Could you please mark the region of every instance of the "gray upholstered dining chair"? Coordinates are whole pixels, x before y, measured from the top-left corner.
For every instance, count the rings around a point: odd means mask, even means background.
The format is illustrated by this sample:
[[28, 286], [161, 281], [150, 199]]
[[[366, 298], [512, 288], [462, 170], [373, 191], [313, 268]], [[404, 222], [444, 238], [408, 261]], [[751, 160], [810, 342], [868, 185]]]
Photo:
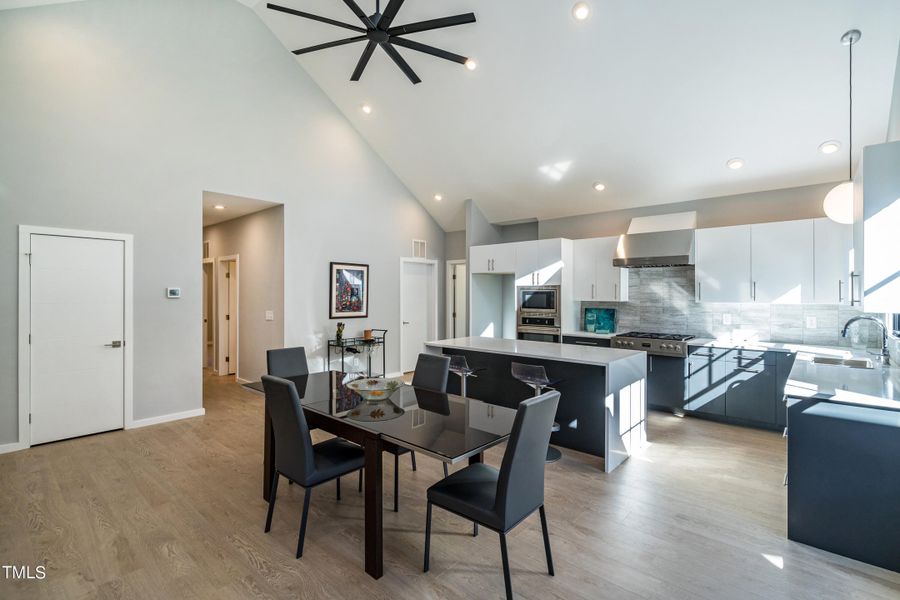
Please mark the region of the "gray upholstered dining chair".
[[269, 375], [277, 377], [287, 377], [309, 375], [309, 370], [304, 346], [291, 348], [271, 349], [267, 351], [267, 371]]
[[540, 513], [545, 552], [549, 575], [554, 575], [544, 502], [544, 475], [546, 450], [560, 395], [558, 391], [551, 391], [523, 401], [519, 405], [501, 465], [500, 470], [482, 463], [472, 464], [431, 486], [427, 491], [427, 513], [424, 558], [424, 572], [429, 570], [432, 507], [435, 505], [474, 522], [474, 534], [477, 535], [479, 524], [499, 533], [501, 553], [507, 599], [512, 600], [512, 593], [506, 539], [506, 534], [536, 510]]
[[[313, 444], [297, 390], [294, 383], [282, 378], [264, 375], [262, 379], [265, 393], [265, 411], [271, 422], [274, 435], [274, 456], [275, 472], [272, 480], [265, 532], [270, 531], [276, 498], [279, 476], [283, 475], [304, 488], [305, 494], [296, 554], [297, 559], [302, 556], [312, 488], [332, 480], [338, 480], [341, 475], [364, 469], [364, 452], [361, 447], [339, 438], [333, 438], [317, 444]], [[338, 501], [340, 498], [340, 490], [338, 486]]]
[[[415, 387], [445, 393], [447, 386], [449, 375], [450, 358], [446, 356], [420, 353], [418, 357], [411, 385]], [[411, 463], [413, 472], [417, 470], [415, 451], [397, 446], [387, 450], [394, 455], [394, 511], [399, 512], [399, 456], [407, 453], [411, 454]], [[448, 474], [447, 464], [443, 462], [444, 476]], [[361, 479], [359, 485], [361, 490]]]

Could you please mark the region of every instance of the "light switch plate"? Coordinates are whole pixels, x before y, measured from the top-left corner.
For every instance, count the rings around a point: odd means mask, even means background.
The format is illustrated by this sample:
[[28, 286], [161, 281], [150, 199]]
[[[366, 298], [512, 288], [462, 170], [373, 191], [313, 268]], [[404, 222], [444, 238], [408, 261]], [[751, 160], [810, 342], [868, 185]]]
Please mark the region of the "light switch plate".
[[732, 320], [732, 314], [728, 313], [723, 313], [722, 318], [723, 325], [732, 325], [733, 321]]
[[817, 327], [817, 318], [814, 316], [807, 316], [806, 319], [806, 328], [809, 329], [816, 329]]
[[270, 310], [266, 310], [268, 311], [265, 311], [265, 320], [268, 321], [274, 321], [274, 312]]
[[170, 299], [177, 299], [181, 298], [181, 288], [177, 287], [166, 287], [166, 297]]

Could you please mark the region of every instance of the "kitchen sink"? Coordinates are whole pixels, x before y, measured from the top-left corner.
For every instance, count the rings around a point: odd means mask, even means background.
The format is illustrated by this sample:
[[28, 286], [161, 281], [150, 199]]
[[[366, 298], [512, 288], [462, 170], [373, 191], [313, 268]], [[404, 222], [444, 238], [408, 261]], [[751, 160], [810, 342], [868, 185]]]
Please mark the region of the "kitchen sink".
[[822, 356], [814, 356], [812, 359], [812, 363], [829, 365], [842, 366], [853, 368], [871, 369], [875, 367], [871, 360], [863, 358], [841, 358]]

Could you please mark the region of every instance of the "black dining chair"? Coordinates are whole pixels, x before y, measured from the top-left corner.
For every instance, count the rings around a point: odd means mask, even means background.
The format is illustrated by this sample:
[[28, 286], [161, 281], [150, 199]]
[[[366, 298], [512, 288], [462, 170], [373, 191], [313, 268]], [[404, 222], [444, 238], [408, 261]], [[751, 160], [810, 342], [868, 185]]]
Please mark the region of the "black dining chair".
[[550, 391], [538, 396], [522, 401], [519, 405], [510, 436], [499, 470], [483, 463], [472, 464], [431, 486], [427, 491], [427, 513], [424, 556], [424, 572], [429, 570], [432, 507], [436, 505], [474, 523], [474, 536], [478, 533], [479, 524], [499, 533], [507, 600], [513, 599], [506, 541], [506, 534], [536, 510], [540, 513], [545, 552], [549, 575], [554, 574], [544, 503], [544, 475], [546, 450], [560, 396], [558, 391]]
[[[280, 474], [303, 487], [305, 493], [296, 554], [297, 559], [302, 556], [312, 488], [347, 474], [364, 468], [364, 452], [361, 447], [339, 438], [333, 438], [317, 444], [313, 444], [297, 390], [293, 382], [277, 377], [265, 375], [261, 377], [265, 393], [265, 410], [274, 434], [274, 454], [275, 472], [272, 480], [265, 532], [270, 532], [277, 491], [278, 481]], [[338, 501], [340, 498], [340, 488], [338, 484]]]
[[287, 377], [308, 375], [309, 371], [307, 359], [304, 347], [293, 347], [291, 348], [271, 349], [267, 351], [267, 371], [269, 375], [277, 377]]
[[[420, 353], [418, 357], [411, 385], [415, 387], [445, 393], [448, 385], [450, 358], [446, 356]], [[413, 472], [417, 470], [416, 457], [415, 453], [406, 448], [396, 446], [386, 450], [394, 455], [394, 512], [399, 512], [399, 456], [407, 453], [411, 454], [411, 463]], [[448, 474], [447, 464], [443, 462], [444, 476]]]

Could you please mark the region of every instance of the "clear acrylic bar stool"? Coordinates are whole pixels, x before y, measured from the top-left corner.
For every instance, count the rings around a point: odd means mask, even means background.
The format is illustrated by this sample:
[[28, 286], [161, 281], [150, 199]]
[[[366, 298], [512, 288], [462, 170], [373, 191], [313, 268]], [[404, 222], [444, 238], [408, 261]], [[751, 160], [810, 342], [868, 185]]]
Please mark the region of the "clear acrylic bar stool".
[[[531, 365], [513, 362], [511, 364], [511, 373], [514, 378], [533, 388], [535, 392], [534, 395], [539, 396], [547, 389], [551, 389], [552, 383], [547, 374], [545, 367], [541, 365]], [[552, 446], [548, 446], [546, 457], [546, 462], [550, 463], [558, 461], [562, 455], [560, 450]], [[552, 432], [557, 432], [561, 429], [559, 423], [554, 421], [552, 427]]]

